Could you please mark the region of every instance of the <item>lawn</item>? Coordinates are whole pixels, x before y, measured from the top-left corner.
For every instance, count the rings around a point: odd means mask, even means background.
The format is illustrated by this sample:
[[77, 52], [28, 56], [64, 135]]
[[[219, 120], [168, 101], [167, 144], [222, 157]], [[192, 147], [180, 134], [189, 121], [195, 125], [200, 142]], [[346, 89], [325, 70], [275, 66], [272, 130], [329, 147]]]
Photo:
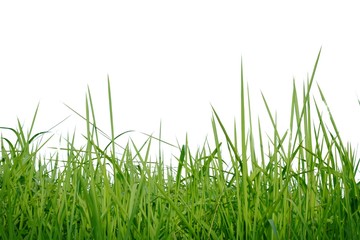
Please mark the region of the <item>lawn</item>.
[[[273, 136], [265, 135], [260, 122], [254, 122], [251, 117], [250, 97], [244, 85], [245, 81], [241, 73], [240, 105], [241, 113], [238, 125], [230, 133], [215, 108], [211, 119], [214, 141], [205, 141], [200, 149], [191, 149], [187, 141], [177, 146], [176, 164], [168, 166], [160, 157], [154, 159], [150, 158], [151, 147], [155, 144], [170, 144], [157, 137], [149, 135], [146, 141], [137, 144], [130, 138], [126, 146], [120, 146], [116, 140], [125, 133], [115, 133], [114, 128], [110, 81], [108, 81], [108, 96], [111, 132], [106, 147], [100, 147], [99, 136], [102, 132], [97, 125], [90, 90], [87, 95], [85, 120], [86, 132], [82, 134], [86, 142], [79, 147], [75, 142], [75, 134], [66, 136], [65, 160], [57, 154], [46, 157], [40, 153], [51, 136], [42, 141], [48, 132], [32, 133], [36, 121], [37, 107], [29, 129], [25, 131], [19, 121], [15, 127], [1, 127], [0, 196], [0, 239], [360, 239], [360, 185], [355, 179], [359, 164], [355, 149], [343, 142], [330, 110], [324, 115], [319, 104], [327, 105], [326, 98], [320, 87], [313, 83], [321, 52], [320, 49], [311, 76], [299, 92], [295, 85], [292, 90], [291, 108], [288, 129], [284, 132], [278, 132], [276, 116], [272, 114], [264, 95], [263, 100], [273, 128]], [[313, 99], [313, 90], [321, 101]]]

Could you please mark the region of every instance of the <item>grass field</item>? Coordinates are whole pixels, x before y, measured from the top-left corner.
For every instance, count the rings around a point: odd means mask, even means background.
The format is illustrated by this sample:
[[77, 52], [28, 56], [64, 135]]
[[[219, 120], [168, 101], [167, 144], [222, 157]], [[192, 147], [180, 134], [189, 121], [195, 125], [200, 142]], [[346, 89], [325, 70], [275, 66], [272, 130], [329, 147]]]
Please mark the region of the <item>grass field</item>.
[[320, 87], [314, 87], [314, 77], [321, 52], [320, 50], [311, 76], [299, 93], [294, 83], [288, 131], [278, 132], [276, 117], [272, 115], [264, 96], [264, 102], [273, 127], [273, 136], [264, 136], [260, 123], [252, 124], [250, 100], [241, 73], [241, 116], [238, 124], [231, 132], [227, 131], [215, 109], [211, 120], [214, 142], [205, 141], [202, 148], [191, 150], [186, 141], [178, 146], [177, 164], [172, 166], [165, 165], [162, 158], [150, 159], [150, 148], [163, 140], [150, 136], [144, 143], [138, 144], [129, 139], [128, 145], [120, 147], [115, 140], [124, 136], [114, 132], [110, 82], [108, 88], [111, 133], [107, 146], [100, 147], [99, 140], [100, 130], [97, 126], [90, 90], [87, 95], [85, 123], [88, 130], [83, 134], [87, 143], [80, 147], [76, 146], [74, 136], [67, 136], [66, 161], [55, 154], [45, 158], [39, 151], [46, 146], [47, 140], [37, 141], [41, 137], [46, 136], [47, 132], [32, 133], [37, 113], [36, 109], [30, 129], [26, 132], [19, 122], [16, 128], [1, 127], [0, 197], [0, 239], [360, 239], [360, 188], [355, 179], [359, 163], [354, 149], [342, 141], [331, 112], [326, 109], [328, 117], [324, 117], [318, 103], [312, 97], [312, 89], [316, 89], [323, 105], [328, 106]]

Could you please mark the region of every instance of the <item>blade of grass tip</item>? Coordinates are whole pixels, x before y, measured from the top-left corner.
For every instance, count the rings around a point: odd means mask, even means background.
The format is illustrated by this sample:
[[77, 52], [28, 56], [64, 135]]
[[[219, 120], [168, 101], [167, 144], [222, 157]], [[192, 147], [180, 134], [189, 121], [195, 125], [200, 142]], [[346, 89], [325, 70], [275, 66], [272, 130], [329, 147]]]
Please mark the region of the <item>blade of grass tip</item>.
[[[126, 134], [132, 132], [136, 132], [133, 130], [129, 130], [127, 131], [126, 131], [117, 135], [114, 139], [114, 141], [111, 141], [108, 143], [104, 149], [105, 150], [110, 146], [111, 146], [113, 142], [118, 138]], [[120, 147], [124, 150], [125, 148], [121, 146], [117, 145]]]
[[142, 134], [146, 136], [161, 142], [162, 143], [166, 144], [167, 145], [175, 148], [180, 149], [179, 143], [178, 142], [178, 146], [177, 146], [166, 141], [161, 139], [162, 138], [157, 138], [152, 135], [146, 133], [140, 132]]
[[[295, 83], [295, 79], [293, 79], [293, 86], [292, 101], [290, 107], [290, 111], [291, 113], [290, 118], [290, 122], [289, 131], [290, 131], [289, 135], [288, 146], [288, 150], [287, 154], [284, 158], [286, 163], [286, 167], [283, 171], [283, 175], [286, 174], [285, 176], [289, 176], [291, 168], [292, 162], [297, 153], [299, 149], [299, 147], [296, 148], [296, 137], [293, 143], [293, 124], [295, 119], [296, 109], [298, 108], [297, 93]], [[294, 146], [291, 145], [294, 144]]]
[[[9, 139], [1, 137], [9, 144], [9, 147], [10, 145], [12, 150], [13, 148], [13, 151], [10, 151], [14, 154], [15, 154], [16, 150], [16, 144], [17, 146], [16, 142], [15, 145], [13, 144], [12, 143]], [[11, 131], [15, 134], [16, 138], [17, 139], [21, 138], [20, 137], [19, 133], [14, 129], [12, 128], [4, 127], [0, 127], [0, 129], [10, 130]], [[16, 155], [12, 155], [14, 156]]]
[[[136, 147], [136, 146], [133, 140], [131, 139], [133, 138], [129, 138], [131, 144], [132, 142], [132, 145], [136, 152], [135, 156], [134, 154], [131, 160], [134, 161], [135, 161], [136, 158], [139, 158], [141, 161], [146, 161], [148, 158], [148, 151], [150, 147], [151, 143], [151, 138], [146, 139], [144, 143], [139, 147], [141, 148]], [[148, 146], [145, 160], [143, 158], [140, 153], [145, 146]]]
[[22, 149], [24, 149], [26, 145], [24, 144], [26, 144], [26, 140], [23, 130], [23, 126], [21, 124], [19, 119], [17, 119], [18, 128], [17, 133], [18, 131], [18, 137], [17, 141], [18, 141]]
[[[86, 117], [83, 116], [75, 110], [65, 103], [63, 103], [65, 106], [78, 116], [84, 120], [87, 121]], [[101, 128], [96, 127], [96, 130], [100, 132], [106, 139], [111, 140], [111, 137], [106, 134], [105, 132], [100, 129]], [[92, 124], [94, 123], [90, 122], [91, 125], [94, 125]]]
[[[24, 139], [24, 143], [25, 141], [28, 145], [39, 136], [43, 135], [49, 131], [44, 131], [37, 133], [32, 136], [31, 135], [32, 132], [35, 124], [36, 117], [38, 113], [40, 103], [38, 103], [38, 104], [35, 111], [30, 128], [27, 135], [27, 140]], [[32, 155], [36, 155], [37, 152], [49, 141], [52, 136], [44, 142], [37, 150], [32, 153]]]
[[[185, 157], [183, 167], [185, 166], [185, 178], [181, 180], [182, 182], [185, 181], [191, 177], [189, 176], [193, 176], [193, 178], [196, 174], [197, 167], [197, 163], [196, 165], [193, 160], [197, 160], [198, 159], [194, 158], [191, 152], [189, 145], [188, 134], [186, 134], [185, 145]], [[199, 178], [195, 178], [194, 181], [195, 184]]]
[[241, 87], [240, 91], [241, 91], [240, 95], [241, 99], [241, 136], [242, 158], [242, 173], [243, 177], [242, 182], [243, 186], [243, 196], [244, 202], [243, 211], [245, 223], [245, 231], [249, 233], [250, 221], [251, 221], [249, 216], [248, 215], [248, 186], [247, 188], [248, 182], [247, 180], [248, 178], [247, 153], [246, 134], [245, 110], [245, 97], [244, 86], [243, 65], [243, 61], [241, 58]]
[[250, 135], [249, 133], [250, 141], [250, 157], [252, 164], [253, 167], [251, 168], [254, 169], [258, 165], [255, 148], [254, 138], [252, 121], [251, 106], [250, 97], [250, 93], [249, 86], [247, 83], [247, 97], [248, 105], [249, 123], [249, 127]]
[[38, 133], [37, 133], [28, 140], [29, 145], [31, 143], [33, 143], [31, 142], [39, 136], [47, 133], [49, 132], [47, 131], [43, 131]]
[[[246, 130], [245, 117], [245, 98], [244, 87], [243, 68], [243, 63], [241, 59], [241, 87], [240, 91], [241, 103], [241, 138], [242, 152], [243, 172], [243, 176], [247, 176], [247, 168], [246, 143]], [[244, 189], [246, 189], [245, 187], [244, 185]], [[242, 181], [245, 182], [247, 181]]]
[[234, 153], [235, 157], [239, 164], [241, 169], [242, 169], [242, 162], [240, 158], [239, 153], [237, 149], [232, 142], [223, 124], [213, 106], [211, 106], [214, 114], [216, 118], [216, 119], [220, 126], [225, 136], [227, 143], [228, 144], [229, 144], [231, 148]]
[[330, 142], [330, 139], [328, 135], [328, 130], [327, 132], [326, 127], [323, 121], [323, 119], [320, 112], [317, 102], [314, 100], [317, 113], [319, 121], [320, 126], [322, 131], [323, 137], [323, 138], [325, 141], [326, 146], [328, 150], [328, 156], [327, 158], [330, 162], [331, 160], [331, 166], [335, 166], [334, 158], [333, 153], [331, 150], [333, 143]]
[[[85, 161], [91, 162], [92, 157], [92, 153], [91, 151], [94, 146], [93, 141], [93, 136], [90, 125], [91, 126], [93, 126], [91, 123], [90, 117], [90, 113], [88, 96], [86, 93], [86, 130], [86, 135], [85, 137], [87, 141], [86, 148], [86, 154]], [[89, 166], [92, 166], [90, 163]]]
[[238, 139], [237, 126], [237, 122], [235, 118], [234, 119], [234, 126], [233, 124], [234, 128], [234, 145], [237, 150], [238, 148]]
[[297, 130], [295, 138], [297, 137], [301, 130], [300, 126], [301, 126], [303, 115], [304, 117], [304, 113], [306, 105], [305, 103], [309, 101], [310, 92], [313, 82], [317, 68], [321, 53], [322, 49], [322, 47], [321, 47], [318, 53], [318, 55], [315, 63], [313, 69], [309, 84], [303, 101], [304, 102], [301, 113], [298, 119], [299, 119], [298, 122]]
[[[330, 138], [333, 139], [333, 137], [331, 133], [327, 130], [327, 128], [324, 123], [318, 106], [316, 101], [315, 100], [315, 104], [318, 117], [320, 121], [320, 126], [322, 130], [323, 137], [325, 141], [328, 151], [326, 159], [327, 159], [327, 163], [328, 167], [332, 169], [336, 169], [337, 167], [336, 157], [331, 150], [332, 149], [334, 144], [337, 144], [333, 141], [330, 141]], [[335, 186], [337, 181], [338, 181], [336, 175], [335, 177], [334, 175], [332, 179], [330, 175], [328, 177], [329, 185], [332, 181], [333, 186]], [[329, 135], [330, 133], [330, 137]]]
[[95, 133], [96, 144], [99, 145], [99, 141], [97, 127], [96, 123], [95, 112], [93, 103], [91, 93], [89, 86], [88, 87], [88, 98], [90, 106], [91, 113], [92, 119], [93, 132]]
[[[299, 124], [298, 124], [299, 120], [299, 105], [296, 87], [295, 83], [295, 79], [294, 78], [293, 85], [293, 90], [291, 107], [290, 126], [290, 134], [289, 139], [288, 154], [289, 156], [293, 153], [296, 147], [296, 143], [298, 139], [299, 139], [299, 142], [301, 142], [302, 134], [301, 136], [301, 131], [299, 132], [298, 133], [299, 129], [296, 129], [294, 139], [293, 141], [293, 123], [296, 119], [298, 121], [297, 123], [295, 123], [298, 128]], [[297, 135], [299, 135], [299, 138], [298, 137], [297, 139]]]
[[261, 163], [262, 168], [266, 167], [265, 166], [265, 157], [264, 148], [262, 134], [261, 123], [259, 117], [258, 120], [258, 127], [259, 137], [260, 147]]
[[339, 131], [335, 123], [335, 121], [329, 107], [324, 95], [319, 85], [318, 84], [318, 89], [321, 96], [321, 98], [325, 105], [327, 111], [329, 115], [330, 119], [331, 122], [336, 134], [336, 136], [339, 140], [340, 145], [342, 149], [346, 149], [345, 148], [341, 139]]
[[[138, 158], [143, 166], [144, 170], [147, 168], [146, 165], [147, 163], [151, 163], [150, 160], [150, 156], [151, 142], [151, 138], [146, 139], [146, 140], [140, 148], [139, 148], [136, 146], [134, 141], [130, 138], [130, 141], [134, 149], [136, 154], [134, 156], [132, 160], [134, 161], [134, 160]], [[146, 150], [145, 157], [142, 157], [141, 152], [144, 147], [147, 146]]]
[[115, 134], [114, 133], [115, 131], [113, 119], [113, 110], [112, 101], [111, 88], [109, 76], [108, 75], [107, 81], [108, 79], [108, 95], [109, 107], [110, 119], [111, 131], [112, 149], [113, 153], [112, 153], [114, 160], [115, 158], [115, 145], [114, 138]]
[[290, 131], [288, 145], [288, 150], [287, 155], [289, 156], [291, 155], [292, 143], [293, 125], [294, 120], [295, 108], [296, 99], [297, 95], [296, 94], [295, 80], [293, 77], [293, 86], [292, 97], [292, 101], [290, 107], [290, 124], [289, 129]]
[[177, 190], [179, 190], [179, 186], [181, 178], [181, 174], [182, 168], [183, 167], [186, 153], [186, 150], [185, 145], [182, 145], [179, 161], [178, 159], [178, 167], [176, 177], [176, 184]]
[[[276, 147], [275, 145], [273, 146], [279, 149], [276, 151], [280, 153], [280, 149], [284, 156], [286, 153], [285, 148], [284, 150], [284, 145], [282, 144], [284, 139], [280, 135], [277, 125], [276, 115], [275, 113], [275, 118], [274, 118], [272, 113], [271, 112], [268, 104], [263, 93], [261, 93], [263, 100], [264, 103], [269, 117], [271, 122], [274, 129], [274, 142], [278, 140], [280, 140], [280, 145], [276, 144]], [[288, 132], [284, 133], [287, 134], [287, 133]], [[275, 155], [275, 152], [274, 153]]]
[[[216, 147], [220, 146], [220, 144], [218, 135], [215, 121], [214, 116], [212, 116], [212, 120], [211, 118], [213, 132], [215, 144]], [[221, 152], [222, 151], [218, 151], [217, 156], [218, 154], [218, 159], [222, 160], [220, 159], [222, 159]]]
[[[343, 170], [343, 178], [346, 180], [344, 181], [349, 180], [352, 184], [350, 185], [355, 185], [355, 181], [353, 181], [355, 177], [354, 166], [354, 160], [353, 162], [354, 157], [348, 156], [349, 152], [345, 147], [341, 139], [341, 137], [338, 129], [335, 123], [335, 121], [329, 107], [324, 95], [319, 85], [318, 84], [319, 93], [320, 91], [321, 98], [325, 105], [330, 118], [330, 120], [335, 131], [336, 135], [334, 138], [331, 133], [329, 134], [333, 137], [334, 143], [339, 152], [341, 161], [343, 165], [342, 172]], [[351, 186], [352, 189], [355, 189], [357, 187]], [[334, 140], [337, 138], [338, 142]]]
[[30, 129], [28, 134], [28, 138], [30, 138], [31, 134], [32, 131], [34, 126], [35, 122], [39, 107], [40, 103], [38, 103], [38, 104], [35, 111], [32, 121]]
[[[160, 164], [162, 161], [162, 157], [161, 148], [162, 150], [161, 146], [161, 142], [160, 140], [158, 144], [159, 144], [158, 147], [159, 160]], [[162, 132], [162, 121], [160, 120], [159, 135], [159, 139], [161, 140]]]
[[[121, 168], [117, 163], [116, 165], [116, 161], [110, 156], [106, 154], [106, 152], [101, 149], [96, 145], [94, 143], [94, 148], [99, 152], [100, 152], [103, 157], [109, 161], [110, 161], [110, 162], [114, 167], [114, 172], [116, 169], [116, 173], [120, 173], [122, 172]], [[126, 147], [125, 150], [127, 149]], [[124, 155], [125, 157], [125, 154]]]
[[49, 132], [64, 122], [69, 118], [72, 116], [70, 115], [68, 115], [68, 116], [53, 126], [46, 131]]

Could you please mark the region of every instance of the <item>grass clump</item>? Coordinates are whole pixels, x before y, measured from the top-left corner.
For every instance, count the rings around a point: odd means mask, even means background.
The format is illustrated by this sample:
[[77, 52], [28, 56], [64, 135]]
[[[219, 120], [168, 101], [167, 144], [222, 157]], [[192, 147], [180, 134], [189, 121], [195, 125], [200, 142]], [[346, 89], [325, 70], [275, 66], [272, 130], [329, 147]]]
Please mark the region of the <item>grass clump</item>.
[[[144, 143], [137, 145], [130, 138], [126, 147], [120, 148], [115, 141], [124, 134], [116, 135], [113, 122], [110, 83], [108, 88], [111, 132], [107, 146], [101, 147], [99, 140], [100, 130], [97, 126], [90, 91], [87, 95], [85, 117], [87, 130], [84, 136], [87, 142], [81, 147], [75, 147], [75, 136], [67, 137], [66, 158], [63, 162], [57, 153], [46, 159], [38, 153], [46, 143], [35, 142], [47, 132], [32, 134], [36, 111], [29, 132], [25, 133], [19, 122], [17, 129], [2, 127], [1, 144], [0, 183], [0, 239], [7, 239], [360, 239], [360, 230], [358, 226], [360, 218], [360, 191], [355, 179], [359, 163], [350, 144], [345, 146], [329, 110], [330, 126], [326, 124], [316, 100], [311, 101], [310, 92], [320, 55], [320, 51], [311, 77], [303, 88], [301, 100], [294, 84], [289, 129], [284, 133], [279, 132], [276, 117], [272, 115], [264, 96], [264, 101], [274, 132], [265, 142], [260, 122], [256, 126], [259, 134], [255, 136], [251, 118], [250, 98], [246, 93], [241, 73], [241, 122], [231, 133], [227, 131], [217, 112], [213, 109], [212, 125], [214, 142], [205, 141], [203, 147], [192, 152], [187, 142], [178, 146], [177, 166], [166, 166], [160, 156], [154, 160], [149, 157], [153, 141], [165, 143], [160, 137], [149, 136]], [[324, 95], [318, 87], [322, 102], [327, 106]], [[15, 135], [17, 141], [10, 141], [7, 134]], [[313, 123], [313, 113], [316, 117], [317, 124]]]

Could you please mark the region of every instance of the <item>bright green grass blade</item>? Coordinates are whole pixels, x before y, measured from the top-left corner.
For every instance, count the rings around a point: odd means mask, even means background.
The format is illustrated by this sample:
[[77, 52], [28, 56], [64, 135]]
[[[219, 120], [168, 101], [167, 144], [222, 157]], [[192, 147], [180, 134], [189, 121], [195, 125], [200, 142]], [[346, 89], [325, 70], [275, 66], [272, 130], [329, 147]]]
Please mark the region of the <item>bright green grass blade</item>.
[[180, 157], [178, 161], [178, 165], [176, 177], [176, 184], [178, 190], [179, 188], [179, 186], [181, 179], [182, 168], [184, 164], [186, 152], [185, 145], [183, 145], [181, 149]]
[[108, 97], [109, 105], [110, 123], [111, 131], [112, 149], [113, 158], [115, 158], [115, 141], [114, 143], [115, 132], [113, 116], [113, 109], [112, 102], [111, 89], [109, 75], [108, 78]]

